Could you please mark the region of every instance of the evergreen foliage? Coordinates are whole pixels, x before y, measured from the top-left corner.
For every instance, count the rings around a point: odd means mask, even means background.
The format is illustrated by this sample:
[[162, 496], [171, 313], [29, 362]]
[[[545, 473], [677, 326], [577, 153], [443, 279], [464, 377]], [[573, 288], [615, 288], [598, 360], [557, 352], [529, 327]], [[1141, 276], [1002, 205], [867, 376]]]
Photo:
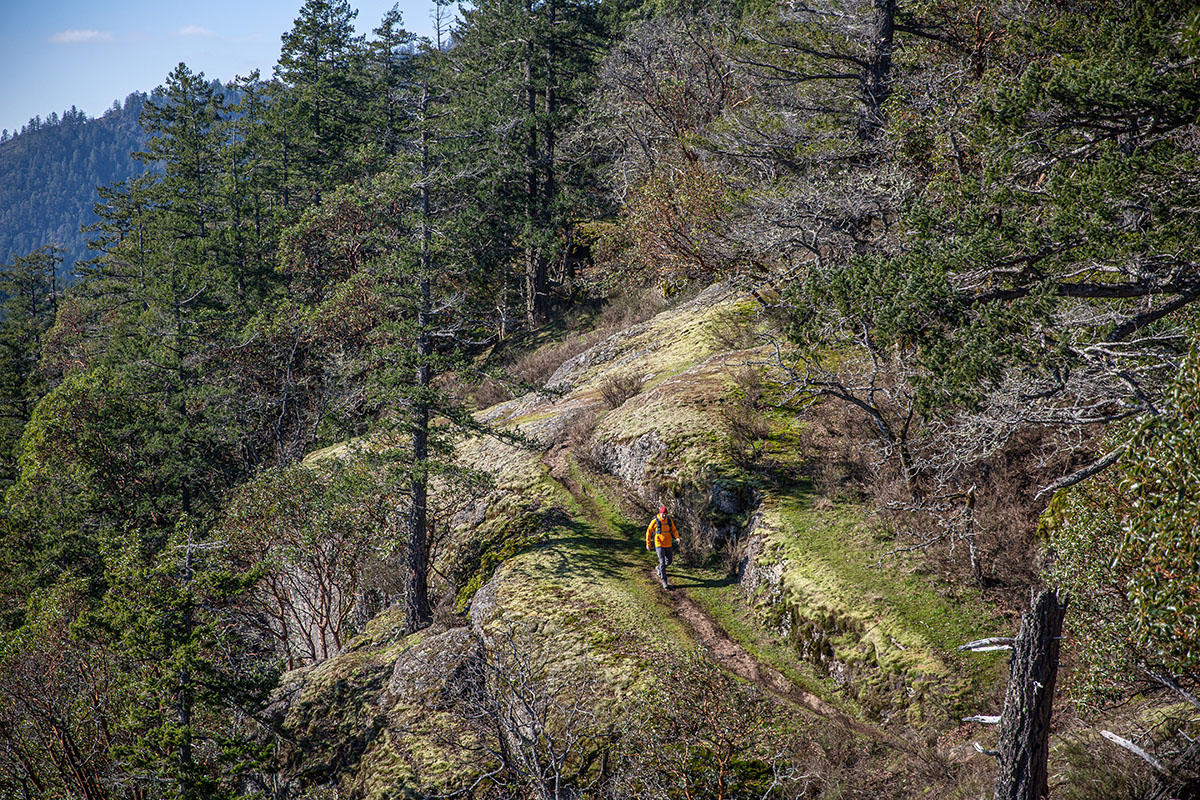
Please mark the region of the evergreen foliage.
[[[1068, 437], [1078, 426], [1156, 413], [1162, 393], [1188, 346], [1185, 308], [1195, 301], [1195, 224], [1178, 210], [1196, 204], [1196, 151], [1188, 136], [1200, 105], [1178, 34], [1185, 5], [1135, 4], [1074, 11], [1090, 20], [1034, 6], [989, 44], [977, 78], [947, 96], [929, 95], [925, 107], [895, 104], [894, 120], [872, 146], [891, 146], [892, 167], [872, 170], [890, 183], [883, 214], [841, 220], [854, 240], [842, 255], [818, 243], [804, 279], [791, 285], [793, 339], [800, 347], [796, 370], [808, 370], [810, 391], [849, 399], [871, 414], [888, 448], [905, 458], [934, 420], [972, 417], [977, 432], [940, 445], [943, 461], [987, 456], [1023, 426], [1045, 425]], [[902, 381], [853, 391], [834, 373], [840, 347], [862, 348]], [[948, 86], [931, 69], [924, 85], [943, 92]]]
[[1132, 432], [1118, 428], [1111, 438], [1128, 442], [1128, 448], [1112, 473], [1102, 474], [1058, 496], [1047, 515], [1053, 558], [1048, 574], [1056, 584], [1070, 590], [1083, 611], [1071, 621], [1085, 655], [1076, 694], [1083, 701], [1098, 705], [1121, 698], [1131, 685], [1151, 676], [1188, 686], [1200, 681], [1198, 629], [1200, 577], [1196, 571], [1200, 506], [1195, 482], [1197, 442], [1197, 407], [1200, 356], [1193, 350], [1169, 391], [1162, 414], [1146, 420]]
[[352, 176], [353, 152], [364, 143], [366, 92], [363, 65], [366, 53], [363, 37], [354, 34], [353, 21], [358, 13], [344, 0], [306, 0], [291, 30], [282, 37], [282, 50], [274, 76], [286, 90], [276, 96], [272, 109], [273, 132], [284, 140], [286, 150], [283, 181], [284, 206], [296, 201], [302, 204], [319, 202], [322, 190]]
[[1179, 373], [1168, 397], [1164, 415], [1147, 420], [1132, 443], [1126, 484], [1122, 488], [1131, 501], [1119, 562], [1122, 572], [1128, 574], [1127, 590], [1136, 633], [1142, 645], [1158, 655], [1157, 661], [1173, 673], [1184, 672], [1200, 677], [1200, 578], [1195, 567], [1200, 561], [1200, 493], [1196, 481], [1200, 436], [1200, 353], [1194, 350]]
[[54, 246], [46, 246], [3, 266], [0, 275], [0, 295], [5, 298], [0, 308], [0, 487], [7, 486], [16, 476], [17, 443], [36, 403], [45, 392], [45, 379], [38, 366], [45, 335], [53, 323], [61, 290], [58, 275], [63, 252]]
[[[975, 481], [997, 450], [1031, 431], [1083, 469], [1056, 482], [1052, 570], [1089, 618], [1079, 629], [1093, 670], [1082, 685], [1097, 702], [1123, 697], [1136, 670], [1176, 688], [1199, 671], [1195, 468], [1198, 367], [1193, 306], [1199, 298], [1197, 17], [1191, 2], [1034, 2], [1001, 8], [963, 1], [825, 0], [808, 4], [478, 0], [437, 43], [415, 39], [394, 8], [364, 37], [346, 0], [304, 0], [270, 79], [255, 73], [222, 86], [180, 64], [151, 98], [137, 94], [96, 122], [73, 111], [0, 142], [0, 257], [0, 484], [0, 796], [241, 797], [266, 788], [272, 737], [262, 715], [279, 672], [334, 657], [380, 607], [404, 605], [403, 636], [426, 629], [435, 615], [430, 576], [438, 513], [460, 514], [489, 481], [453, 456], [465, 433], [496, 435], [463, 400], [495, 344], [541, 329], [575, 301], [581, 264], [595, 282], [660, 284], [666, 293], [715, 275], [751, 284], [771, 315], [773, 365], [793, 398], [834, 398], [864, 415], [881, 444], [880, 475], [895, 461], [904, 505], [946, 526], [921, 544], [965, 541], [977, 588], [990, 589], [976, 546]], [[779, 794], [772, 704], [697, 663], [671, 668], [638, 736], [673, 740], [661, 758], [629, 760], [630, 791]], [[65, 236], [99, 183], [88, 262]], [[29, 222], [45, 219], [64, 248], [42, 247]], [[306, 452], [349, 439], [340, 456], [299, 463]], [[78, 281], [61, 291], [60, 266], [74, 263]], [[693, 705], [673, 680], [702, 682]], [[731, 695], [754, 712], [732, 714]]]
[[584, 193], [594, 180], [586, 159], [566, 151], [563, 141], [593, 88], [598, 61], [612, 36], [611, 22], [596, 3], [555, 0], [536, 3], [519, 0], [487, 0], [464, 10], [460, 24], [453, 30], [451, 108], [454, 124], [477, 141], [465, 168], [475, 175], [478, 209], [485, 210], [490, 238], [500, 246], [491, 248], [489, 270], [512, 270], [512, 277], [500, 296], [500, 310], [506, 313], [511, 302], [530, 329], [548, 321], [552, 284], [565, 282], [573, 224], [583, 211]]
[[88, 237], [80, 229], [95, 220], [96, 187], [130, 179], [143, 171], [144, 167], [129, 156], [145, 142], [145, 135], [136, 121], [148, 96], [134, 92], [99, 118], [91, 119], [74, 108], [44, 120], [35, 118], [18, 133], [0, 142], [0, 259], [5, 262], [51, 244], [63, 249], [60, 275], [68, 274], [75, 263], [89, 258]]

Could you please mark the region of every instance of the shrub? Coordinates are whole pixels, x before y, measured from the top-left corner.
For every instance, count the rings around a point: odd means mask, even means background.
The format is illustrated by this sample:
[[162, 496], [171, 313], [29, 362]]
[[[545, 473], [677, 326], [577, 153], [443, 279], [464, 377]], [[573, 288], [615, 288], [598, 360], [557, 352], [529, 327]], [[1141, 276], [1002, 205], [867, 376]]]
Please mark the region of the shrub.
[[390, 534], [393, 498], [366, 467], [332, 461], [318, 465], [295, 465], [282, 469], [268, 470], [233, 493], [218, 529], [236, 563], [259, 569], [260, 577], [243, 609], [243, 624], [273, 644], [289, 668], [322, 660], [338, 653], [345, 642], [380, 608], [402, 593], [396, 565], [404, 546]]
[[749, 348], [757, 342], [756, 321], [753, 313], [737, 308], [725, 308], [715, 312], [708, 329], [708, 336], [723, 350], [734, 351]]
[[602, 384], [600, 390], [603, 400], [609, 408], [616, 408], [624, 404], [627, 400], [641, 392], [644, 382], [642, 377], [630, 374], [613, 376], [605, 380]]
[[731, 400], [722, 407], [722, 416], [728, 433], [730, 454], [736, 464], [750, 466], [758, 461], [764, 441], [771, 435], [770, 425], [763, 413], [762, 402], [764, 387], [760, 371], [747, 365], [733, 371], [731, 377], [735, 387]]
[[615, 783], [617, 797], [748, 797], [779, 798], [805, 796], [819, 785], [796, 736], [797, 722], [789, 710], [758, 687], [743, 683], [699, 653], [679, 659], [665, 658], [652, 670], [659, 679], [652, 692], [635, 700], [630, 719], [639, 721], [624, 732]]

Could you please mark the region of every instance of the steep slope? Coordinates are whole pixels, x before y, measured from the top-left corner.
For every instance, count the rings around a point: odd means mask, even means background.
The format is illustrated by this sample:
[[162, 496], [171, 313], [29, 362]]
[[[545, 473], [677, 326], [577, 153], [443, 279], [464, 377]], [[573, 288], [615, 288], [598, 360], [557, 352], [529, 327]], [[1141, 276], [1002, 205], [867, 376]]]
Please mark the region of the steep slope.
[[[520, 432], [537, 446], [522, 448], [487, 437], [464, 443], [461, 459], [494, 475], [495, 489], [457, 513], [452, 536], [436, 557], [443, 575], [465, 562], [476, 566], [461, 586], [448, 582], [470, 627], [434, 628], [405, 641], [396, 614], [381, 614], [341, 656], [291, 677], [279, 713], [293, 731], [305, 732], [296, 751], [297, 774], [310, 783], [333, 781], [365, 798], [387, 796], [399, 786], [461, 785], [486, 771], [486, 746], [449, 697], [469, 690], [480, 660], [507, 647], [540, 664], [546, 693], [579, 701], [585, 683], [588, 701], [616, 719], [651, 678], [655, 659], [702, 646], [719, 665], [824, 721], [906, 760], [912, 754], [935, 757], [912, 737], [913, 730], [945, 731], [991, 687], [1000, 661], [964, 660], [952, 647], [994, 629], [994, 613], [974, 600], [952, 596], [903, 565], [874, 566], [890, 547], [864, 507], [818, 497], [803, 473], [811, 454], [798, 448], [799, 410], [783, 404], [764, 350], [754, 342], [755, 302], [715, 286], [697, 297], [604, 340], [563, 364], [540, 391], [494, 407], [480, 416], [490, 423]], [[644, 522], [658, 503], [669, 505], [685, 533], [685, 562], [676, 572], [678, 588], [668, 593], [656, 587], [643, 543]], [[736, 542], [737, 558], [722, 560], [716, 549]], [[750, 437], [738, 428], [748, 413], [758, 421]], [[352, 457], [352, 447], [326, 451], [318, 457]]]
[[47, 121], [32, 120], [22, 131], [0, 143], [0, 259], [6, 262], [52, 242], [64, 248], [63, 274], [69, 273], [75, 261], [91, 257], [87, 244], [92, 235], [81, 232], [81, 227], [98, 221], [92, 207], [99, 200], [95, 187], [131, 178], [144, 172], [146, 167], [129, 156], [144, 146], [146, 137], [138, 123], [138, 116], [148, 96], [134, 92], [99, 118], [90, 118], [74, 109], [64, 112], [61, 118], [53, 113]]

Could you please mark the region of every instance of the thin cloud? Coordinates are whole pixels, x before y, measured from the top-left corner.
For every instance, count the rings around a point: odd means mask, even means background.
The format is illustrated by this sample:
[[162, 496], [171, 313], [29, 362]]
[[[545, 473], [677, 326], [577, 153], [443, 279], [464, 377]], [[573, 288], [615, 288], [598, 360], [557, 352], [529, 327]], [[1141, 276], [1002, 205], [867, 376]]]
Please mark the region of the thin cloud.
[[181, 28], [177, 31], [177, 35], [182, 36], [210, 37], [215, 35], [213, 31], [198, 25], [188, 25]]
[[58, 44], [70, 44], [112, 41], [113, 37], [111, 33], [91, 30], [68, 29], [54, 34], [50, 38], [50, 42]]

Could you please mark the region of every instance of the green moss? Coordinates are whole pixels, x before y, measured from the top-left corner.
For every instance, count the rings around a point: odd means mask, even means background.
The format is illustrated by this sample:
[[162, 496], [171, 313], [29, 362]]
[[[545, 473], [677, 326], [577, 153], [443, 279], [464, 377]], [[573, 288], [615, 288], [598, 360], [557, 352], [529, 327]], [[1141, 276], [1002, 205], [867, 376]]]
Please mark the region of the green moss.
[[886, 559], [891, 548], [857, 506], [840, 503], [817, 509], [811, 494], [802, 492], [770, 498], [763, 509], [763, 549], [759, 563], [782, 565], [783, 597], [776, 602], [788, 609], [792, 641], [829, 645], [832, 659], [857, 669], [856, 682], [868, 691], [859, 698], [877, 708], [902, 703], [912, 723], [927, 718], [926, 702], [934, 702], [947, 715], [968, 704], [973, 692], [996, 677], [998, 660], [965, 657], [954, 649], [960, 644], [1004, 628], [998, 612], [967, 594], [952, 597], [942, 593], [927, 579]]
[[615, 712], [629, 694], [645, 684], [649, 653], [682, 652], [692, 646], [686, 631], [650, 586], [648, 577], [653, 564], [645, 555], [641, 525], [626, 522], [596, 485], [590, 483], [576, 465], [572, 465], [572, 478], [582, 489], [582, 500], [567, 496], [559, 524], [548, 530], [545, 540], [498, 567], [490, 587], [496, 598], [495, 616], [483, 622], [489, 630], [501, 630], [513, 625], [535, 631], [539, 638], [553, 643], [555, 668], [566, 682], [585, 668], [599, 676], [610, 693], [606, 702]]
[[476, 592], [494, 575], [495, 571], [500, 565], [539, 542], [545, 540], [547, 533], [543, 516], [538, 514], [524, 514], [511, 524], [503, 526], [496, 538], [488, 542], [478, 560], [478, 566], [471, 577], [458, 593], [456, 599], [456, 614], [465, 612]]
[[[783, 582], [748, 599], [719, 564], [672, 568], [678, 582], [751, 655], [851, 715], [865, 717], [907, 706], [909, 722], [921, 723], [944, 706], [968, 704], [970, 694], [1002, 669], [1002, 658], [959, 657], [954, 646], [1003, 627], [991, 609], [972, 599], [941, 594], [927, 579], [891, 561], [881, 570], [875, 563], [891, 546], [855, 503], [817, 503], [810, 486], [797, 478], [804, 466], [803, 425], [795, 422], [796, 409], [782, 406], [783, 387], [765, 375], [763, 397], [754, 411], [768, 420], [771, 434], [755, 446], [756, 461], [731, 453], [729, 412], [746, 400], [721, 352], [758, 311], [752, 300], [715, 300], [715, 295], [701, 302], [685, 304], [601, 345], [587, 366], [567, 377], [573, 388], [561, 397], [526, 397], [505, 406], [494, 417], [534, 438], [548, 439], [573, 414], [594, 412], [602, 381], [635, 368], [646, 380], [643, 391], [618, 408], [595, 415], [595, 439], [623, 444], [656, 435], [668, 453], [646, 479], [661, 491], [702, 499], [717, 481], [736, 492], [755, 492], [761, 499], [762, 564], [779, 564]], [[691, 651], [695, 642], [652, 579], [654, 558], [644, 550], [644, 525], [625, 498], [631, 487], [587, 473], [569, 458], [568, 489], [552, 477], [541, 452], [481, 437], [459, 444], [461, 462], [491, 474], [495, 483], [486, 508], [449, 535], [439, 551], [439, 567], [459, 566], [457, 608], [464, 611], [484, 585], [489, 602], [477, 604], [484, 630], [522, 629], [552, 650], [551, 685], [568, 688], [587, 669], [604, 685], [605, 709], [619, 719], [629, 697], [650, 683], [650, 655]], [[336, 662], [315, 671], [303, 701], [312, 734], [353, 740], [355, 726], [382, 726], [345, 770], [356, 795], [377, 799], [418, 796], [429, 787], [460, 786], [484, 767], [445, 743], [461, 735], [452, 717], [427, 705], [393, 697], [391, 707], [372, 716], [369, 705], [382, 699], [377, 682], [386, 662], [417, 641], [397, 638], [397, 619], [383, 615], [372, 622]], [[710, 519], [716, 524], [741, 526], [749, 522], [747, 510]], [[754, 351], [743, 351], [736, 361], [753, 360]], [[338, 455], [337, 445], [313, 457]], [[834, 665], [851, 675], [840, 683]]]
[[862, 716], [862, 711], [850, 698], [840, 693], [828, 674], [818, 670], [811, 663], [797, 657], [795, 649], [772, 632], [787, 612], [782, 606], [770, 606], [765, 615], [757, 614], [745, 604], [741, 588], [722, 570], [711, 567], [690, 568], [680, 567], [677, 581], [725, 631], [757, 660], [774, 668], [795, 685], [822, 698], [838, 709], [852, 716]]

